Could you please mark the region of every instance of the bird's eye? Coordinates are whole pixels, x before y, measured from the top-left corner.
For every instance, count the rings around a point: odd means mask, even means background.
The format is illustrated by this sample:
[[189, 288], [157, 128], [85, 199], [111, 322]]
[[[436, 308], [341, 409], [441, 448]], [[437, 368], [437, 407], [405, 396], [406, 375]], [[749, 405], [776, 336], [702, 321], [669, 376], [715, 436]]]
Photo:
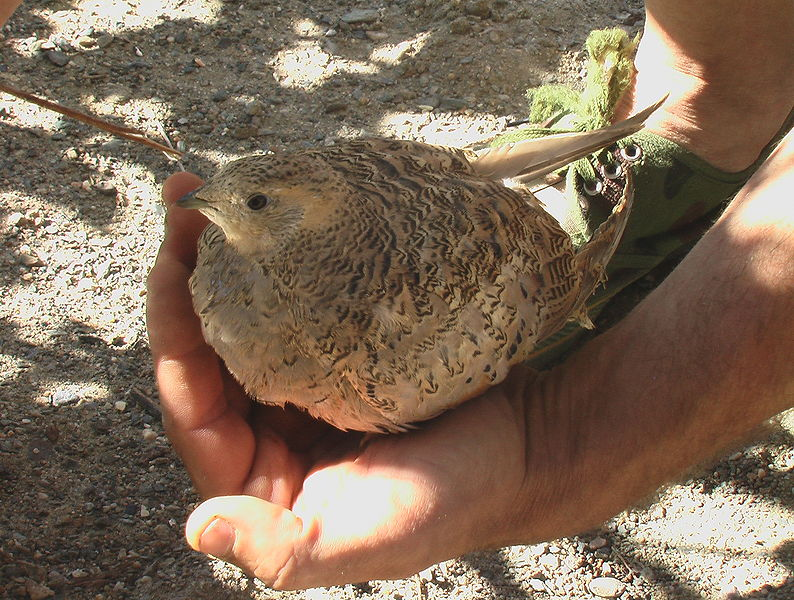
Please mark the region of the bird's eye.
[[257, 211], [262, 209], [267, 206], [270, 202], [270, 198], [266, 195], [262, 194], [255, 194], [248, 199], [246, 203], [247, 207], [252, 210]]

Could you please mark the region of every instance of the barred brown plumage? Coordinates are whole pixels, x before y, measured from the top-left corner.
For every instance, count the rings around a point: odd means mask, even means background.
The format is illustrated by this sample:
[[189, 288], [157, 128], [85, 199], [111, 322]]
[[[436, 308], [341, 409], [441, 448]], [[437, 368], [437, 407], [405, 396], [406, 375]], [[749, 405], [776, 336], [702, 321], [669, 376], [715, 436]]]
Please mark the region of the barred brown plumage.
[[183, 207], [200, 209], [212, 222], [202, 234], [191, 289], [205, 337], [252, 396], [265, 403], [296, 405], [342, 429], [389, 432], [400, 431], [477, 395], [506, 376], [511, 366], [524, 360], [537, 343], [573, 318], [589, 324], [582, 306], [600, 280], [627, 219], [632, 195], [624, 192], [611, 215], [589, 242], [576, 252], [569, 237], [529, 192], [492, 180], [492, 159], [485, 176], [478, 169], [478, 157], [473, 152], [412, 142], [372, 138], [280, 156], [250, 156], [228, 164], [198, 190], [179, 202]]

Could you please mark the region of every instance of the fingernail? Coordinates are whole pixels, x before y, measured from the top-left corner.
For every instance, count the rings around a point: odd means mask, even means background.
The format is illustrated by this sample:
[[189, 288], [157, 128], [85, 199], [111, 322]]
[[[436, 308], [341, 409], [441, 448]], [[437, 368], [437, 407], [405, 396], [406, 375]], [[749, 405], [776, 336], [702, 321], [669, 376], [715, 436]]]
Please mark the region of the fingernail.
[[232, 526], [226, 521], [220, 518], [215, 518], [207, 527], [201, 535], [199, 542], [199, 548], [201, 552], [221, 558], [231, 555], [236, 537], [236, 533]]

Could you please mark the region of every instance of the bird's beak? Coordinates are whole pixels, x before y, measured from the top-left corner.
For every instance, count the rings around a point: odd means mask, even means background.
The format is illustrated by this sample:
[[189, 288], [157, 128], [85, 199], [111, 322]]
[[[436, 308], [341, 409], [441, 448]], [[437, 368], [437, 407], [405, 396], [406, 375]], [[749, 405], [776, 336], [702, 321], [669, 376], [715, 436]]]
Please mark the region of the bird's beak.
[[209, 203], [195, 195], [202, 188], [198, 188], [182, 196], [176, 203], [177, 206], [186, 209], [199, 209], [208, 207]]

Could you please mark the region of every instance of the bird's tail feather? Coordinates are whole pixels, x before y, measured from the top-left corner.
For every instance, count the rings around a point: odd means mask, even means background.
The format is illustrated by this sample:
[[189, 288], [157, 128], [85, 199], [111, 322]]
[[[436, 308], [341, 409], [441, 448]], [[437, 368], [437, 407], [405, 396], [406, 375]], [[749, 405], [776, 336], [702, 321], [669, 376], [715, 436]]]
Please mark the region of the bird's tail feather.
[[481, 176], [498, 180], [519, 177], [526, 181], [541, 177], [587, 155], [592, 153], [642, 129], [647, 118], [665, 102], [666, 96], [653, 105], [627, 119], [604, 128], [591, 131], [558, 134], [509, 144], [481, 151], [472, 162], [472, 166]]

